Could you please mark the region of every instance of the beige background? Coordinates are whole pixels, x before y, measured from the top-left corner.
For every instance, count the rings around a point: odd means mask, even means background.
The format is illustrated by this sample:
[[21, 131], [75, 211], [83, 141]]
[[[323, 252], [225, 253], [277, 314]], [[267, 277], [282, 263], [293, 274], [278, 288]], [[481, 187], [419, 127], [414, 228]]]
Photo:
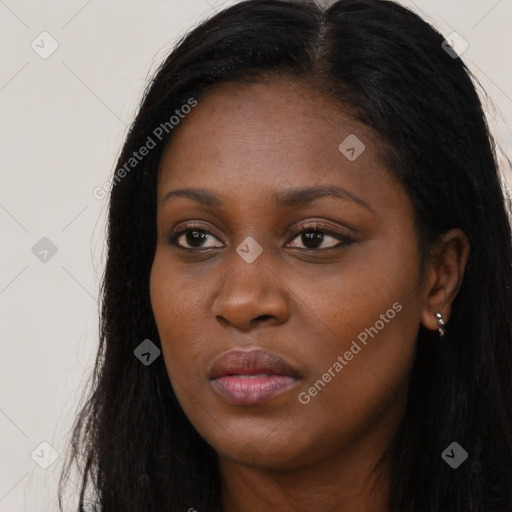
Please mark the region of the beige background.
[[[81, 390], [90, 371], [98, 341], [98, 289], [103, 263], [103, 244], [106, 202], [93, 198], [92, 190], [109, 179], [125, 133], [140, 99], [145, 79], [183, 33], [222, 6], [234, 3], [209, 0], [126, 1], [94, 0], [40, 1], [0, 0], [0, 40], [3, 49], [0, 73], [1, 130], [0, 139], [1, 163], [0, 212], [1, 251], [0, 296], [1, 347], [0, 366], [0, 512], [37, 512], [56, 511], [56, 485], [63, 457], [64, 444]], [[402, 2], [431, 21], [445, 35], [457, 30], [470, 44], [463, 57], [481, 81], [496, 107], [489, 108], [490, 122], [505, 153], [511, 154], [512, 89], [510, 64], [512, 0], [419, 0]], [[40, 57], [30, 45], [45, 30], [58, 42], [58, 48], [47, 60]], [[42, 237], [50, 238], [58, 252], [44, 264], [32, 253], [32, 248]], [[49, 460], [51, 449], [40, 442], [50, 443], [59, 459], [46, 470], [37, 465]]]

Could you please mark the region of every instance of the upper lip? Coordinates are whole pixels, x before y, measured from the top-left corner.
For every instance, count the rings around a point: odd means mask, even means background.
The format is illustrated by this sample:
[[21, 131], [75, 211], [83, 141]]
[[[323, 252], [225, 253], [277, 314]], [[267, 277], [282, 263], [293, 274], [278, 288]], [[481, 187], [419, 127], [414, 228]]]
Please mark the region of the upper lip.
[[223, 355], [216, 359], [209, 373], [210, 379], [214, 379], [225, 376], [232, 375], [241, 375], [270, 374], [284, 375], [298, 378], [299, 376], [296, 370], [282, 358], [270, 352], [262, 350], [255, 350], [247, 351], [233, 350]]

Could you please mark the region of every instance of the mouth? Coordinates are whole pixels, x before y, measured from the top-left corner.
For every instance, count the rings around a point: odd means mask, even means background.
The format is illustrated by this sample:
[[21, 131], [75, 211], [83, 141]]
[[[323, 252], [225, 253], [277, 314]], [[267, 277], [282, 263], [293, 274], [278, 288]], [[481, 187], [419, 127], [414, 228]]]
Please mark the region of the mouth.
[[209, 374], [209, 379], [215, 391], [226, 401], [231, 404], [242, 405], [254, 405], [264, 403], [294, 387], [301, 377], [294, 368], [281, 358], [269, 352], [260, 350], [253, 350], [248, 352], [240, 351], [231, 351], [216, 360]]

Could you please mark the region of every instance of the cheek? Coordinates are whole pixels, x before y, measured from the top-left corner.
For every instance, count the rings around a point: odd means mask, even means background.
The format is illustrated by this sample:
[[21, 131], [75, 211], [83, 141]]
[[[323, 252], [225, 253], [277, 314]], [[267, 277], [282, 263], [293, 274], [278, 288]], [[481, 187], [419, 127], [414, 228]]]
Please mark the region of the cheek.
[[[288, 275], [290, 286], [294, 291], [293, 295], [299, 297], [298, 316], [311, 325], [317, 325], [326, 346], [330, 351], [344, 351], [350, 348], [351, 341], [360, 337], [360, 342], [376, 339], [380, 341], [371, 345], [376, 349], [389, 349], [391, 359], [395, 345], [388, 346], [387, 338], [408, 340], [413, 345], [421, 311], [421, 300], [419, 256], [417, 246], [412, 242], [413, 238], [393, 237], [391, 233], [384, 237], [363, 243], [347, 253], [342, 262], [322, 274], [322, 270], [312, 270], [310, 274]], [[315, 345], [318, 349], [322, 345], [321, 341]]]
[[[354, 250], [354, 260], [347, 258], [344, 268], [337, 277], [325, 282], [321, 293], [312, 295], [304, 311], [309, 311], [311, 319], [317, 318], [319, 344], [301, 357], [309, 362], [307, 378], [297, 398], [302, 405], [304, 416], [312, 417], [317, 425], [322, 425], [324, 438], [341, 433], [349, 439], [361, 432], [365, 426], [371, 424], [388, 405], [405, 391], [413, 358], [421, 311], [422, 300], [419, 286], [419, 257], [416, 246], [399, 238], [394, 241], [390, 236], [385, 244], [376, 241], [368, 244], [358, 255]], [[322, 443], [322, 438], [315, 440]]]
[[[387, 323], [374, 314], [371, 320], [364, 321], [349, 334], [338, 336], [335, 350], [315, 362], [315, 367], [297, 394], [298, 410], [293, 416], [298, 425], [308, 425], [301, 432], [306, 447], [314, 446], [317, 454], [326, 454], [341, 447], [350, 445], [372, 426], [377, 425], [384, 435], [395, 428], [403, 412], [409, 375], [414, 354], [414, 341], [417, 331], [417, 323], [411, 320], [415, 310], [404, 306], [391, 320], [386, 315]], [[395, 311], [389, 303], [384, 308], [376, 307], [374, 311]], [[344, 319], [340, 318], [339, 329], [343, 329]]]
[[173, 270], [173, 265], [166, 261], [165, 255], [157, 250], [150, 277], [150, 295], [153, 312], [162, 346], [162, 351], [168, 374], [172, 381], [177, 379], [185, 385], [188, 377], [186, 370], [190, 365], [204, 350], [200, 343], [193, 341], [205, 339], [201, 334], [204, 330], [204, 311], [200, 311], [201, 301], [206, 291], [192, 280], [180, 278], [179, 272]]

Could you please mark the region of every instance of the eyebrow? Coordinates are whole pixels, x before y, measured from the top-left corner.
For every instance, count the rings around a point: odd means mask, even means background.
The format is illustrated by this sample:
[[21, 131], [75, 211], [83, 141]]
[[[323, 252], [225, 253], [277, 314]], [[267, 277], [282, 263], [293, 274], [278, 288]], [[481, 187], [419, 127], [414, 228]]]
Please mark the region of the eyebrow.
[[[279, 193], [274, 194], [272, 197], [274, 204], [279, 207], [293, 207], [302, 206], [310, 203], [321, 197], [331, 196], [339, 199], [351, 201], [375, 213], [368, 203], [355, 195], [340, 187], [333, 185], [322, 185], [318, 186], [289, 189]], [[198, 202], [208, 207], [221, 207], [225, 204], [218, 195], [206, 189], [188, 188], [183, 188], [168, 192], [161, 200], [160, 207], [174, 197], [184, 197]]]

